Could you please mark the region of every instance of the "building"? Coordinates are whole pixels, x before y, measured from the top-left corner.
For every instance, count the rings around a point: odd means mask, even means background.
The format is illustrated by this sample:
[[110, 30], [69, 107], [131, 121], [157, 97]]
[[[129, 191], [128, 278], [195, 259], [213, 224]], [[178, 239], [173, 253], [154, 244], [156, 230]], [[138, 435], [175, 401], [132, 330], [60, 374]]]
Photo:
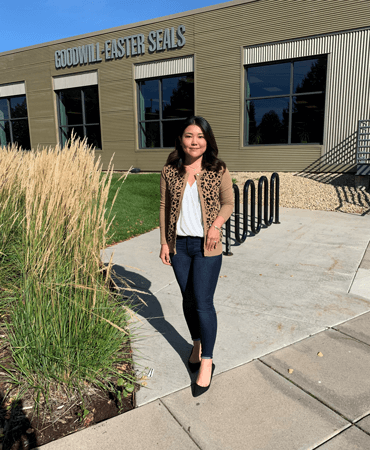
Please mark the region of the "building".
[[63, 144], [68, 140], [73, 129], [79, 136], [86, 136], [106, 165], [114, 154], [115, 169], [127, 169], [132, 166], [148, 171], [160, 170], [174, 144], [176, 125], [185, 117], [193, 113], [204, 116], [212, 124], [222, 157], [232, 171], [297, 171], [318, 163], [336, 171], [353, 168], [358, 119], [370, 119], [369, 102], [370, 2], [362, 0], [235, 0], [230, 2], [107, 30], [0, 53], [0, 145], [16, 141], [25, 148]]

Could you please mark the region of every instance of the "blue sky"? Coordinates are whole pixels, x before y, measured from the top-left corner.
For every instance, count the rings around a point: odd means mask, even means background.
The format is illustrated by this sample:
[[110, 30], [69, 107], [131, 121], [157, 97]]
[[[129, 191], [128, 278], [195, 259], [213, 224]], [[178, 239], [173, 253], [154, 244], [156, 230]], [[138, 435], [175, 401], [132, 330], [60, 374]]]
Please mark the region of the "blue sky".
[[185, 1], [173, 0], [152, 1], [148, 0], [47, 0], [3, 0], [1, 8], [1, 28], [0, 51], [1, 52], [87, 33], [155, 18], [221, 3], [221, 1], [213, 0], [189, 0]]

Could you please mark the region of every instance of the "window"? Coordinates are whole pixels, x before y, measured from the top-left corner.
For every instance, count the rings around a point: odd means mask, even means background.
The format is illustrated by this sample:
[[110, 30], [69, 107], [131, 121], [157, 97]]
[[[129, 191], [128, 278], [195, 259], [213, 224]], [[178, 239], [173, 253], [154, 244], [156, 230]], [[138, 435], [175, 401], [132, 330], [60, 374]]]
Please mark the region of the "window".
[[82, 139], [86, 137], [88, 144], [100, 149], [101, 145], [100, 117], [99, 106], [98, 87], [95, 85], [66, 89], [57, 91], [60, 138], [61, 146], [64, 146], [72, 136], [72, 132]]
[[322, 144], [323, 137], [327, 56], [323, 55], [302, 60], [286, 61], [277, 63], [246, 67], [246, 102], [245, 145], [294, 144], [300, 144], [313, 143]]
[[194, 114], [194, 79], [193, 74], [182, 75], [147, 79], [138, 81], [139, 128], [139, 142], [140, 148], [151, 148], [174, 147], [175, 143], [177, 129], [180, 121]]
[[16, 96], [4, 98], [0, 98], [0, 146], [5, 146], [9, 144], [16, 144], [23, 149], [31, 149], [28, 121], [26, 95], [19, 95], [21, 96]]

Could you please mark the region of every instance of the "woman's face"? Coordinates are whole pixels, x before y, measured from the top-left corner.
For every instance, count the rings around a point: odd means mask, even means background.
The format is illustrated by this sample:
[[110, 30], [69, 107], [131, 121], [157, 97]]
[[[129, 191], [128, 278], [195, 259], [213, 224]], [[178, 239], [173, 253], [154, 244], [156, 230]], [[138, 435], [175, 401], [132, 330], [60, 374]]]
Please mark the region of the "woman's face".
[[194, 162], [198, 159], [202, 157], [206, 150], [207, 146], [207, 142], [205, 138], [202, 130], [199, 126], [195, 125], [190, 125], [185, 129], [181, 139], [180, 137], [181, 144], [185, 153], [185, 164], [190, 164]]

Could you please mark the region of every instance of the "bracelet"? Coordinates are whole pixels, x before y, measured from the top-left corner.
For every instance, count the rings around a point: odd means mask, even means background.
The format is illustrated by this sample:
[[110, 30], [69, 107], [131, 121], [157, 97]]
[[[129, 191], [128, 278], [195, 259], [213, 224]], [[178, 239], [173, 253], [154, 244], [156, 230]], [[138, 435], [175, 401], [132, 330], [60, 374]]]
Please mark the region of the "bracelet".
[[221, 229], [215, 225], [211, 225], [215, 227], [214, 228], [221, 232]]

